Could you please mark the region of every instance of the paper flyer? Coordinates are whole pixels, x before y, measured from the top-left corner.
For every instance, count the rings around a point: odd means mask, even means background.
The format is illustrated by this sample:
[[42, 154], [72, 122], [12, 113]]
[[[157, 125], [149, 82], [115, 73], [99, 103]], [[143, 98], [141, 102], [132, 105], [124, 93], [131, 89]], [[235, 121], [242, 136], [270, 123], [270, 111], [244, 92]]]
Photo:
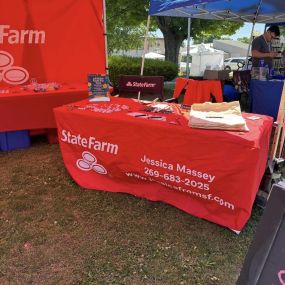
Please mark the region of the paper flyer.
[[109, 79], [108, 75], [96, 74], [88, 74], [88, 90], [89, 100], [92, 101], [98, 101], [96, 102], [105, 101], [110, 101], [109, 94]]

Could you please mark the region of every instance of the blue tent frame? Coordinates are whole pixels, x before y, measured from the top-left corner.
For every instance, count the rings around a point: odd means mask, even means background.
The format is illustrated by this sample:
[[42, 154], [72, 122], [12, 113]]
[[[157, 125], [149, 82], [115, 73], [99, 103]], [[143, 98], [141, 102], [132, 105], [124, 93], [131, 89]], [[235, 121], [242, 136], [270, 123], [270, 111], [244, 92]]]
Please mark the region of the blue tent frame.
[[265, 25], [265, 29], [270, 26], [272, 25], [276, 25], [277, 24], [279, 26], [285, 26], [285, 22], [281, 22], [279, 23], [268, 23]]
[[285, 21], [285, 1], [281, 0], [206, 0], [151, 0], [149, 14], [159, 16], [188, 17], [193, 18], [223, 20], [258, 23], [277, 23]]

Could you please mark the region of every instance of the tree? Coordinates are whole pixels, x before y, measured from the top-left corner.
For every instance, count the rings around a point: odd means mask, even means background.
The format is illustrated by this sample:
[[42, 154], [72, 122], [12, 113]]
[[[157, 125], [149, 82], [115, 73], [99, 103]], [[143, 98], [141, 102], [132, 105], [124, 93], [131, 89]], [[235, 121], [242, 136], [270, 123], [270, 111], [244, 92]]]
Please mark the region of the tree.
[[[129, 49], [136, 48], [142, 44], [148, 12], [149, 0], [106, 0], [108, 36], [108, 52], [120, 49], [126, 50]], [[187, 37], [187, 18], [165, 17], [153, 17], [156, 21], [152, 20], [151, 28], [152, 32], [157, 26], [163, 34], [165, 43], [165, 59], [173, 62], [178, 63], [179, 50], [182, 43]], [[243, 25], [235, 22], [192, 19], [191, 22], [191, 37], [196, 41], [200, 42], [209, 41], [210, 38], [219, 38], [223, 35], [231, 35]]]
[[118, 27], [113, 27], [112, 34], [108, 34], [108, 53], [111, 53], [115, 51], [120, 50], [126, 51], [132, 49], [140, 49], [143, 45], [143, 37], [145, 33], [145, 29], [142, 27], [128, 28], [130, 27], [120, 27], [116, 26]]
[[[164, 36], [165, 42], [165, 59], [173, 62], [178, 63], [179, 50], [182, 43], [187, 37], [187, 24], [188, 18], [162, 17], [158, 16], [157, 19], [158, 26]], [[224, 35], [230, 35], [234, 34], [236, 30], [240, 28], [244, 24], [234, 22], [224, 21], [220, 21], [195, 19], [191, 19], [191, 36], [195, 42], [208, 42], [209, 39], [220, 38]]]
[[244, 43], [249, 44], [250, 39], [247, 37], [240, 37], [242, 38], [238, 38], [237, 40]]
[[160, 29], [164, 37], [165, 49], [165, 60], [168, 60], [178, 64], [178, 60], [179, 50], [182, 43], [187, 37], [187, 21], [183, 18], [164, 17], [158, 16], [160, 17], [156, 17], [159, 29]]
[[106, 0], [106, 5], [108, 40], [108, 53], [112, 52], [116, 50], [125, 50], [134, 49], [138, 48], [142, 46], [143, 38], [145, 31], [146, 20], [148, 15], [147, 8], [149, 4], [149, 0]]

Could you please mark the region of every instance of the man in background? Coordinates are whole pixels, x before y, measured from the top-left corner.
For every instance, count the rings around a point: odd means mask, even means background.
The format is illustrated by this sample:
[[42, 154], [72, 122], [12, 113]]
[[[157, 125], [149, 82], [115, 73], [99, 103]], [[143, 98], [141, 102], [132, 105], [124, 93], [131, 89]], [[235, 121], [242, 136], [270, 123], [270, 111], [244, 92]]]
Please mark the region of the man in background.
[[266, 65], [270, 68], [272, 67], [272, 59], [278, 55], [278, 53], [272, 50], [271, 44], [272, 40], [277, 39], [280, 35], [280, 31], [278, 26], [274, 25], [273, 25], [268, 28], [264, 34], [255, 38], [252, 43], [252, 66], [255, 67], [259, 67], [260, 60], [264, 61], [263, 62], [263, 66], [267, 66]]

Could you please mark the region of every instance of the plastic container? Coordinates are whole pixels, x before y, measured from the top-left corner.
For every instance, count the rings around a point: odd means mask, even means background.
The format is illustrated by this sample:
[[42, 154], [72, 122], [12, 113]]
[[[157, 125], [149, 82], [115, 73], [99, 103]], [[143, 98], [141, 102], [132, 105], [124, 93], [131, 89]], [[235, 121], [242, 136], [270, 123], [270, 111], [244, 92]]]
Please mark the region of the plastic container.
[[275, 72], [274, 68], [271, 68], [270, 70], [270, 74], [269, 75], [270, 79], [274, 79], [273, 78], [275, 74]]
[[19, 131], [14, 131], [4, 132], [0, 132], [0, 151], [7, 151], [16, 149], [21, 148], [26, 148], [30, 147], [31, 143], [30, 140], [29, 131], [27, 130], [23, 130]]
[[251, 74], [251, 78], [253, 79], [260, 80], [264, 81], [267, 80], [269, 73], [268, 67], [252, 67]]

